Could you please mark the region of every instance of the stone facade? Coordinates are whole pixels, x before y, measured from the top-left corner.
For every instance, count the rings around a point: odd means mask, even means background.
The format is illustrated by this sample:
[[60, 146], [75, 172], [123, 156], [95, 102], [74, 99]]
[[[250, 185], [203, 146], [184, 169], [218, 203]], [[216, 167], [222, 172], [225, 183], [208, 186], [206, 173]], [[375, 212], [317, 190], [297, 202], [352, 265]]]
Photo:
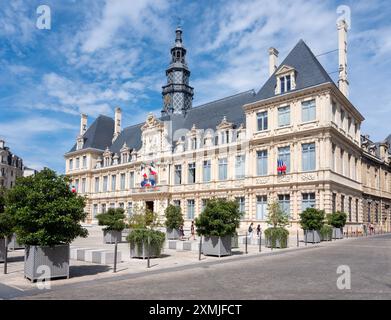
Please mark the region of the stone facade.
[[0, 187], [8, 188], [12, 188], [15, 184], [16, 178], [23, 176], [23, 163], [22, 159], [13, 154], [10, 150], [5, 144], [5, 140], [0, 140]]
[[[279, 67], [275, 66], [278, 50], [270, 49], [270, 77], [258, 93], [247, 92], [194, 108], [186, 109], [182, 116], [176, 108], [170, 116], [170, 108], [165, 108], [160, 119], [151, 113], [143, 123], [120, 130], [120, 109], [116, 109], [115, 120], [100, 116], [87, 131], [86, 115], [82, 116], [80, 134], [74, 147], [66, 155], [66, 174], [70, 176], [79, 193], [87, 196], [88, 222], [96, 223], [95, 215], [111, 207], [123, 207], [130, 214], [135, 206], [146, 206], [154, 210], [163, 218], [164, 210], [169, 203], [180, 205], [187, 225], [201, 212], [206, 200], [212, 197], [219, 197], [237, 200], [244, 215], [241, 227], [246, 228], [251, 221], [266, 229], [267, 204], [276, 198], [290, 217], [290, 229], [293, 233], [298, 226], [299, 214], [307, 207], [316, 207], [328, 213], [339, 210], [348, 213], [348, 228], [361, 229], [363, 223], [367, 221], [367, 205], [371, 203], [371, 222], [389, 228], [391, 195], [388, 150], [380, 149], [384, 160], [375, 152], [372, 156], [362, 143], [361, 125], [364, 118], [348, 99], [348, 86], [346, 70], [340, 75], [339, 88], [332, 81], [304, 42], [300, 41]], [[151, 163], [158, 173], [156, 187], [141, 188], [142, 168]], [[378, 170], [381, 183], [372, 188], [372, 170]], [[340, 39], [346, 39], [346, 28], [339, 28]], [[286, 172], [278, 173], [278, 166], [282, 162], [286, 167]], [[106, 135], [98, 135], [99, 128], [105, 128]], [[378, 219], [374, 212], [378, 202]], [[346, 68], [346, 56], [341, 58]], [[363, 170], [369, 165], [370, 171]]]

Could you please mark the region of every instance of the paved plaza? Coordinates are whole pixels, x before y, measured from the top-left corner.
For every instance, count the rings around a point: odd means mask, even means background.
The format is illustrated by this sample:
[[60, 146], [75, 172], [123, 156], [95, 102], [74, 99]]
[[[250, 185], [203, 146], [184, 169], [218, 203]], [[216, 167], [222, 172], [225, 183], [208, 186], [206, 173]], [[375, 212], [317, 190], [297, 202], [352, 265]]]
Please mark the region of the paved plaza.
[[[290, 237], [290, 248], [281, 250], [270, 250], [263, 246], [260, 254], [258, 245], [248, 245], [248, 254], [245, 254], [245, 245], [240, 244], [239, 248], [235, 249], [232, 256], [223, 258], [204, 256], [200, 262], [196, 251], [173, 250], [165, 248], [161, 259], [151, 259], [149, 269], [146, 260], [130, 259], [128, 243], [119, 243], [118, 248], [121, 252], [122, 260], [117, 267], [117, 273], [113, 273], [113, 265], [102, 265], [75, 260], [71, 260], [70, 279], [52, 281], [50, 290], [39, 290], [36, 284], [31, 283], [23, 278], [23, 249], [9, 253], [8, 275], [0, 274], [0, 298], [5, 299], [19, 298], [48, 299], [198, 299], [256, 299], [282, 298], [291, 299], [332, 298], [391, 298], [391, 264], [391, 252], [387, 250], [391, 244], [391, 234], [354, 238], [322, 243], [316, 245], [300, 243], [298, 249], [296, 238]], [[100, 227], [89, 227], [90, 236], [86, 239], [77, 239], [70, 247], [114, 250], [114, 245], [106, 245], [102, 243], [102, 235]], [[347, 265], [351, 268], [352, 278], [352, 289], [340, 291], [336, 288], [337, 275], [336, 270], [339, 265]]]

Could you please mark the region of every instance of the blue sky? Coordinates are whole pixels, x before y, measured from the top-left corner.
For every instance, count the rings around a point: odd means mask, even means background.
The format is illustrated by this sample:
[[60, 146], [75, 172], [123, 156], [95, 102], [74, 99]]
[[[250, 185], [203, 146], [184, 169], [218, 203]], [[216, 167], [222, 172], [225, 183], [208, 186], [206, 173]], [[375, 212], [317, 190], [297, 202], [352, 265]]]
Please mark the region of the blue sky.
[[[268, 48], [272, 46], [278, 48], [280, 63], [301, 37], [316, 55], [337, 49], [336, 19], [340, 16], [336, 9], [341, 5], [348, 5], [351, 13], [351, 26], [348, 37], [348, 72], [350, 84], [350, 99], [365, 117], [362, 131], [376, 141], [384, 139], [391, 131], [391, 92], [389, 83], [391, 78], [391, 7], [387, 1], [281, 1], [245, 0], [201, 1], [139, 0], [16, 0], [10, 1], [0, 0], [0, 138], [6, 139], [13, 152], [22, 157], [27, 165], [38, 169], [47, 166], [60, 172], [64, 171], [63, 154], [72, 147], [79, 131], [80, 112], [88, 113], [90, 125], [98, 114], [114, 115], [114, 108], [120, 106], [123, 110], [124, 126], [143, 121], [149, 111], [159, 113], [161, 109], [161, 87], [165, 82], [165, 69], [169, 62], [169, 50], [174, 40], [174, 31], [180, 17], [188, 53], [188, 63], [191, 70], [191, 85], [195, 87], [194, 106], [250, 89], [259, 90], [268, 77]], [[51, 30], [36, 29], [37, 7], [43, 3], [51, 7]], [[318, 57], [320, 61], [335, 80], [338, 67], [337, 52]]]

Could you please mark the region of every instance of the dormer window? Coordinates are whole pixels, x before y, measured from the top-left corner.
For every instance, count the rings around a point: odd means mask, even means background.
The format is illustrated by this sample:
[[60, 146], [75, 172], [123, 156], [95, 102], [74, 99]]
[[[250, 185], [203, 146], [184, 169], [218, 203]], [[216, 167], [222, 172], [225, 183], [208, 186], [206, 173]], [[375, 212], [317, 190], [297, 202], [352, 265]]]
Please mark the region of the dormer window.
[[295, 75], [296, 73], [294, 68], [286, 65], [283, 65], [276, 73], [276, 83], [277, 81], [275, 92], [277, 94], [282, 94], [290, 91], [295, 89], [296, 87], [296, 82]]
[[229, 139], [229, 130], [227, 130], [221, 133], [221, 144], [225, 144], [230, 142]]
[[81, 136], [80, 135], [77, 139], [76, 148], [76, 150], [79, 150], [83, 149], [84, 143], [84, 138]]
[[280, 83], [281, 93], [283, 93], [291, 90], [291, 76], [289, 75], [285, 76], [280, 77]]
[[191, 141], [191, 146], [192, 150], [198, 149], [197, 148], [197, 138], [192, 138]]

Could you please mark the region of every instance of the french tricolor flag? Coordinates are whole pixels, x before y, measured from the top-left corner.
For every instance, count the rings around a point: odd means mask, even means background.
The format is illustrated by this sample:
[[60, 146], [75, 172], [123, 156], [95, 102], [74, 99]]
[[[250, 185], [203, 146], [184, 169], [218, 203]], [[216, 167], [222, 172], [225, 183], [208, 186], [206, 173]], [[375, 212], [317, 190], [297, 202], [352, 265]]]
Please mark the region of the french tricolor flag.
[[286, 165], [283, 160], [279, 159], [277, 161], [277, 169], [278, 173], [283, 174], [281, 173], [286, 173]]

